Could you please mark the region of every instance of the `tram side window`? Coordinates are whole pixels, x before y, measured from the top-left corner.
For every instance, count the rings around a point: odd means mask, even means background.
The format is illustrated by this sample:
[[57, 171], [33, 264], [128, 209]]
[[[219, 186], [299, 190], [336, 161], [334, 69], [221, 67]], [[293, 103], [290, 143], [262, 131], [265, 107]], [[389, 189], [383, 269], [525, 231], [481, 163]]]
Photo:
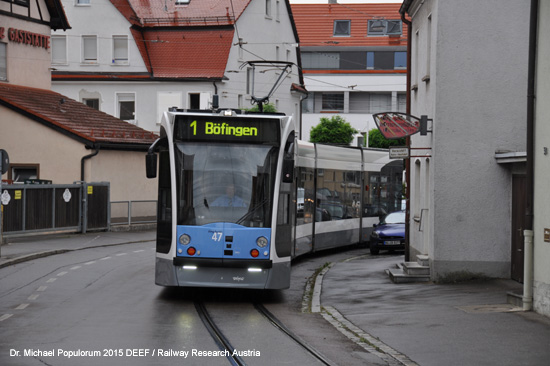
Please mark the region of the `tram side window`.
[[382, 216], [395, 211], [401, 210], [402, 190], [402, 168], [399, 162], [387, 164], [380, 172], [368, 172], [365, 176], [365, 183], [367, 186], [367, 191], [365, 192], [363, 206], [363, 217], [375, 217]]
[[171, 196], [170, 162], [168, 150], [161, 150], [159, 153], [159, 184], [158, 207], [157, 234], [157, 252], [168, 253], [170, 249], [172, 234], [172, 219]]
[[343, 171], [344, 177], [344, 204], [346, 208], [346, 218], [357, 218], [360, 216], [361, 208], [361, 172], [357, 171]]
[[298, 171], [297, 196], [297, 225], [313, 222], [315, 208], [314, 204], [315, 200], [314, 177], [314, 173], [313, 169], [301, 167]]
[[355, 218], [359, 217], [361, 201], [361, 185], [357, 183], [360, 182], [360, 172], [326, 169], [322, 173], [318, 170], [316, 200], [317, 198], [317, 214], [316, 221], [337, 220]]

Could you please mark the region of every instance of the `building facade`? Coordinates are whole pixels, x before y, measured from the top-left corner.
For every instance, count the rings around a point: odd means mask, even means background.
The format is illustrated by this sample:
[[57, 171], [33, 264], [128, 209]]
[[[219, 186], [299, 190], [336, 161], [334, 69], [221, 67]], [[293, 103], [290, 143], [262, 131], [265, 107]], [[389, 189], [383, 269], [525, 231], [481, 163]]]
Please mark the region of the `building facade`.
[[302, 83], [298, 57], [298, 42], [288, 2], [284, 0], [198, 0], [167, 2], [159, 0], [140, 1], [134, 0], [83, 0], [66, 2], [63, 7], [75, 26], [69, 32], [52, 32], [52, 45], [53, 89], [105, 112], [151, 131], [159, 131], [162, 113], [171, 107], [190, 109], [209, 109], [215, 106], [214, 95], [218, 95], [219, 108], [252, 108], [252, 92], [258, 97], [266, 97], [283, 70], [280, 62], [253, 68], [247, 61], [276, 61], [292, 63], [270, 99], [278, 111], [294, 116], [299, 123], [301, 93], [296, 91]]
[[538, 312], [550, 317], [550, 269], [548, 265], [550, 261], [550, 196], [547, 188], [550, 177], [549, 152], [550, 125], [547, 120], [550, 115], [550, 105], [544, 102], [550, 93], [550, 83], [548, 77], [550, 73], [550, 26], [549, 22], [550, 16], [550, 0], [539, 0], [536, 68], [535, 111], [534, 146], [533, 150], [534, 168], [534, 195], [533, 262], [533, 309]]
[[293, 4], [292, 8], [300, 39], [300, 45], [305, 84], [310, 96], [303, 101], [303, 109], [301, 135], [303, 140], [309, 140], [310, 129], [319, 123], [321, 118], [340, 115], [356, 129], [365, 135], [376, 126], [371, 115], [375, 113], [393, 111], [405, 111], [406, 106], [407, 30], [404, 26], [399, 13], [399, 4], [342, 4], [334, 1], [323, 4]]
[[[406, 0], [400, 11], [410, 16], [412, 22], [411, 29], [410, 104], [411, 114], [417, 116], [426, 115], [431, 119], [426, 136], [414, 135], [411, 139], [410, 184], [410, 222], [409, 235], [411, 260], [419, 254], [429, 255], [433, 280], [457, 279], [481, 275], [523, 281], [523, 260], [521, 226], [524, 202], [526, 129], [529, 5], [529, 1], [489, 1]], [[502, 22], [509, 14], [514, 14], [514, 22]]]
[[50, 36], [52, 30], [65, 30], [70, 28], [69, 21], [64, 12], [60, 1], [39, 1], [14, 0], [0, 2], [0, 148], [8, 152], [9, 164], [6, 174], [2, 176], [3, 184], [21, 184], [30, 179], [50, 180], [53, 184], [71, 184], [76, 181], [97, 182], [110, 182], [111, 201], [156, 200], [156, 180], [146, 180], [144, 159], [147, 149], [156, 138], [154, 134], [83, 104], [51, 90], [51, 60], [52, 40]]
[[64, 31], [70, 27], [68, 21], [63, 12], [59, 1], [50, 1], [40, 0], [36, 1], [24, 0], [9, 0], [0, 2], [0, 83], [7, 83], [42, 88], [50, 88], [51, 82], [51, 75], [50, 71], [51, 63], [50, 53], [51, 47], [50, 34], [52, 30]]

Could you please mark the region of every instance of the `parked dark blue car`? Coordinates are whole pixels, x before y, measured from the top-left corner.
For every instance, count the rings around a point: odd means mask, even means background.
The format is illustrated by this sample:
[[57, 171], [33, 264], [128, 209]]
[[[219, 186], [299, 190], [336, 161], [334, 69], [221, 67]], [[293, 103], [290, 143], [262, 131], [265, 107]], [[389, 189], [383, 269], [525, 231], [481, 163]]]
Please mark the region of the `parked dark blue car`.
[[397, 211], [387, 215], [382, 219], [378, 225], [374, 225], [374, 229], [370, 237], [370, 252], [374, 255], [378, 254], [380, 250], [405, 250], [405, 211]]

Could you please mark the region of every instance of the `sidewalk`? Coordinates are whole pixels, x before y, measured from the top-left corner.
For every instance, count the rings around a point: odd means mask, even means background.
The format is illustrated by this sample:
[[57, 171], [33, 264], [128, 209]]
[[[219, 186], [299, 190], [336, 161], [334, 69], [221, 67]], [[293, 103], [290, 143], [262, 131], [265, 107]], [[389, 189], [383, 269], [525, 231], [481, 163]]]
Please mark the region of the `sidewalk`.
[[334, 318], [340, 317], [340, 324], [361, 333], [359, 337], [370, 341], [375, 349], [394, 355], [403, 365], [440, 366], [477, 366], [484, 365], [545, 366], [550, 365], [550, 319], [533, 312], [527, 312], [506, 303], [508, 291], [521, 292], [522, 285], [512, 280], [486, 280], [444, 285], [429, 283], [393, 284], [384, 271], [403, 260], [401, 256], [372, 257], [368, 255], [352, 260], [335, 263], [323, 277], [321, 305]]

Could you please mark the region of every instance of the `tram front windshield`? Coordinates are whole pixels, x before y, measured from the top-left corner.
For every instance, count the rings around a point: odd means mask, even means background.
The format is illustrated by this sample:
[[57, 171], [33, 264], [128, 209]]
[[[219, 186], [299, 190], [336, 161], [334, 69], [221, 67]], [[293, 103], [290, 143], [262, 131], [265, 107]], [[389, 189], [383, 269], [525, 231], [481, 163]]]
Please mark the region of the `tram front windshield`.
[[278, 148], [267, 145], [221, 144], [203, 144], [187, 143], [176, 143], [175, 155], [177, 183], [177, 192], [178, 208], [177, 217], [178, 225], [204, 225], [214, 223], [233, 223], [250, 227], [269, 227], [271, 223], [271, 207], [276, 166]]

